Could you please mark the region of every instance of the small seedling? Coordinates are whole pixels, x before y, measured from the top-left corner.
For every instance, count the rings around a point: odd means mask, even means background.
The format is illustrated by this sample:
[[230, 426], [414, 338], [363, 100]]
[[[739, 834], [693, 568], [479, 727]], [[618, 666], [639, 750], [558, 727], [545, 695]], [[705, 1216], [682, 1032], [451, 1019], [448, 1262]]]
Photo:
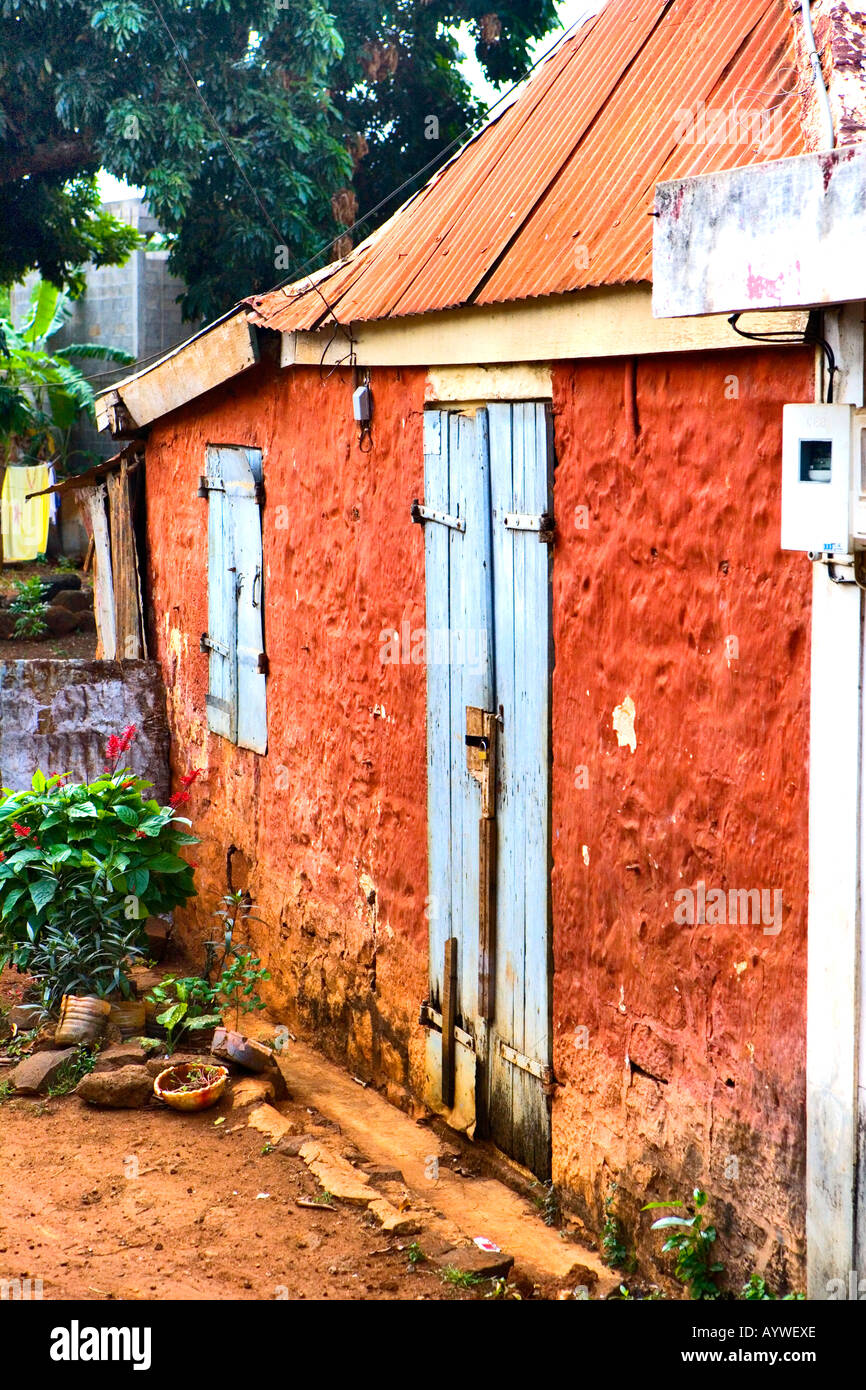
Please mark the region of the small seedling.
[[490, 1290], [484, 1294], [485, 1299], [496, 1300], [522, 1301], [522, 1297], [515, 1285], [511, 1283], [504, 1277], [490, 1279]]
[[448, 1266], [442, 1272], [443, 1281], [457, 1288], [470, 1289], [475, 1287], [482, 1282], [481, 1276], [473, 1272], [459, 1269], [453, 1266]]
[[410, 1267], [415, 1268], [426, 1261], [426, 1256], [417, 1241], [413, 1241], [406, 1249], [406, 1254]]
[[606, 1265], [611, 1268], [621, 1268], [627, 1264], [627, 1250], [622, 1240], [620, 1223], [613, 1211], [613, 1206], [617, 1184], [611, 1182], [605, 1202], [605, 1219], [602, 1231], [602, 1244], [603, 1258]]
[[[693, 1300], [715, 1300], [720, 1293], [715, 1276], [724, 1270], [724, 1264], [712, 1260], [712, 1246], [718, 1237], [714, 1226], [703, 1226], [704, 1217], [702, 1213], [707, 1201], [707, 1195], [701, 1188], [694, 1188], [693, 1195], [695, 1213], [692, 1217], [668, 1216], [655, 1221], [652, 1230], [672, 1229], [673, 1233], [668, 1237], [663, 1246], [665, 1252], [672, 1251], [676, 1253], [675, 1276], [684, 1284]], [[680, 1201], [647, 1203], [642, 1210], [685, 1206]]]

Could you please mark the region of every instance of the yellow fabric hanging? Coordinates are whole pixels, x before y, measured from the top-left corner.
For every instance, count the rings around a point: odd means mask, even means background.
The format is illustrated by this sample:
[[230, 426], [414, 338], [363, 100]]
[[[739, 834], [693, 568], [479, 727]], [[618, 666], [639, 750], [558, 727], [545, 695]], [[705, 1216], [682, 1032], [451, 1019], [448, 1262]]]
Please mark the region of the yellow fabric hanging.
[[46, 551], [49, 523], [50, 497], [46, 495], [25, 500], [29, 493], [38, 492], [50, 485], [49, 468], [44, 463], [30, 466], [9, 466], [6, 470], [0, 502], [0, 524], [2, 531], [3, 563], [30, 561]]

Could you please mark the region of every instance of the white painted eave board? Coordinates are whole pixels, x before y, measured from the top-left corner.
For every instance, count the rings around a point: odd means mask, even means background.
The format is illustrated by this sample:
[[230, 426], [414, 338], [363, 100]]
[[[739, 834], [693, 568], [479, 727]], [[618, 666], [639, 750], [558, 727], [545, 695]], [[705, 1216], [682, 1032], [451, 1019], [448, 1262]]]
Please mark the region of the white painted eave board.
[[729, 313], [750, 309], [803, 308], [866, 300], [866, 143], [822, 153], [813, 153], [754, 166], [663, 182], [656, 187], [653, 251], [653, 316], [659, 318]]

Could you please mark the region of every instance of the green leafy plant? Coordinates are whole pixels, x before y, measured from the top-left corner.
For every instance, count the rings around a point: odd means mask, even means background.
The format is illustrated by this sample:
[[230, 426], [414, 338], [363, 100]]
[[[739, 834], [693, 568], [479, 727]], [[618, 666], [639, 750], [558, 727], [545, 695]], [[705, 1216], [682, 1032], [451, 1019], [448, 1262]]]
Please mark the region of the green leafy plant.
[[28, 924], [27, 933], [33, 935], [27, 950], [27, 969], [38, 988], [41, 1001], [50, 1012], [56, 1012], [64, 995], [95, 995], [101, 998], [118, 995], [127, 1000], [133, 994], [128, 968], [145, 954], [141, 923], [124, 921], [110, 896], [94, 888], [95, 879], [81, 877], [89, 897], [71, 908], [67, 920], [46, 922], [38, 933]]
[[198, 839], [185, 829], [191, 823], [176, 812], [197, 772], [182, 779], [186, 787], [164, 807], [147, 794], [152, 784], [119, 764], [135, 734], [134, 724], [108, 740], [106, 772], [89, 783], [67, 783], [65, 774], [35, 773], [29, 791], [3, 790], [0, 800], [0, 968], [10, 964], [25, 972], [39, 936], [49, 923], [68, 923], [77, 908], [99, 906], [90, 919], [116, 921], [120, 910], [125, 919], [138, 922], [152, 915], [162, 916], [195, 895], [192, 866], [179, 851]]
[[219, 990], [201, 977], [166, 977], [161, 983], [153, 988], [147, 996], [147, 1001], [164, 1008], [162, 1012], [157, 1014], [157, 1020], [166, 1030], [169, 1048], [173, 1051], [179, 1037], [186, 1031], [197, 1031], [217, 1026], [222, 1021], [218, 1008]]
[[[692, 1300], [712, 1300], [719, 1297], [720, 1291], [716, 1283], [716, 1275], [723, 1271], [725, 1265], [714, 1260], [712, 1247], [717, 1238], [717, 1230], [711, 1225], [704, 1227], [703, 1210], [707, 1201], [707, 1195], [701, 1188], [695, 1188], [693, 1192], [694, 1215], [690, 1217], [668, 1216], [655, 1221], [652, 1230], [671, 1230], [672, 1234], [668, 1236], [662, 1247], [664, 1251], [676, 1253], [675, 1275], [687, 1288]], [[641, 1210], [649, 1210], [685, 1206], [682, 1201], [647, 1203]]]
[[247, 948], [234, 950], [228, 964], [223, 970], [215, 986], [219, 995], [229, 1008], [235, 1008], [235, 1029], [239, 1026], [240, 1015], [264, 1009], [264, 1004], [257, 991], [257, 986], [261, 981], [271, 979], [270, 972], [262, 966], [261, 960]]
[[14, 1037], [3, 1041], [0, 1045], [6, 1056], [17, 1060], [28, 1053], [37, 1034], [37, 1028], [26, 1031], [18, 1031]]
[[540, 1192], [532, 1194], [532, 1199], [540, 1214], [545, 1225], [553, 1227], [559, 1224], [561, 1219], [561, 1207], [559, 1194], [554, 1182], [549, 1182], [541, 1186]]
[[605, 1219], [602, 1230], [602, 1248], [604, 1262], [611, 1268], [620, 1268], [626, 1265], [628, 1256], [626, 1247], [623, 1243], [620, 1223], [613, 1210], [617, 1183], [611, 1183], [604, 1203], [605, 1211]]
[[410, 1243], [406, 1250], [407, 1259], [411, 1268], [415, 1268], [422, 1263], [426, 1262], [426, 1257], [417, 1240]]
[[16, 637], [40, 637], [47, 629], [45, 618], [46, 605], [42, 583], [37, 575], [28, 579], [17, 580], [15, 586], [17, 591], [9, 606], [10, 612], [16, 615], [14, 633]]

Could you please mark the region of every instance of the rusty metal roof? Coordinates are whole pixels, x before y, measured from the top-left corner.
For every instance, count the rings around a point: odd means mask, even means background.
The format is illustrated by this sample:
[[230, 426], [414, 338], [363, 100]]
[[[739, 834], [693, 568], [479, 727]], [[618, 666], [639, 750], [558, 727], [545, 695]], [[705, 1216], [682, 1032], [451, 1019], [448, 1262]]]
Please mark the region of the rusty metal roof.
[[651, 279], [653, 186], [660, 180], [752, 164], [804, 152], [799, 97], [805, 80], [795, 69], [792, 20], [785, 0], [740, 0], [729, 6], [714, 0], [608, 0], [606, 6], [557, 48], [518, 97], [382, 227], [339, 263], [316, 275], [317, 290], [309, 278], [249, 300], [252, 321], [277, 330], [310, 329], [333, 321], [325, 300], [341, 323], [417, 314], [470, 304], [484, 305]]

